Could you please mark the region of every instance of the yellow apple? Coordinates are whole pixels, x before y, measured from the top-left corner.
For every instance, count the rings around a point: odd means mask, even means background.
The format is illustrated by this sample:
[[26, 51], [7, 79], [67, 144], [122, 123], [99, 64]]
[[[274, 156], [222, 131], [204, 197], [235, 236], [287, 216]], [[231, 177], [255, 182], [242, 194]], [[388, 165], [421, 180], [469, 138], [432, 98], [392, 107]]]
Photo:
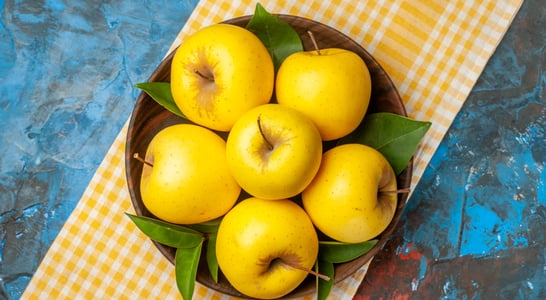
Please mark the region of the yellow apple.
[[311, 269], [316, 261], [318, 253], [318, 237], [311, 221], [303, 209], [291, 200], [282, 199], [274, 201], [255, 198], [248, 198], [239, 203], [225, 215], [219, 226], [216, 244], [216, 253], [220, 269], [232, 286], [240, 292], [253, 298], [270, 299], [281, 297], [295, 289], [306, 277], [308, 273], [301, 269]]
[[142, 201], [147, 209], [158, 218], [172, 223], [185, 224], [199, 223], [220, 217], [233, 207], [240, 193], [241, 189], [229, 171], [225, 156], [225, 141], [212, 131], [197, 125], [189, 124], [179, 124], [164, 128], [154, 136], [149, 145], [144, 159], [153, 166], [145, 164], [143, 168], [140, 185]]
[[298, 111], [278, 104], [266, 104], [254, 108], [245, 113], [234, 125], [228, 136], [226, 144], [226, 154], [228, 165], [235, 179], [244, 190], [253, 196], [265, 199], [279, 199], [292, 197], [302, 192], [305, 187], [309, 184], [319, 168], [322, 155], [322, 144], [320, 133], [310, 120]]
[[370, 147], [359, 144], [346, 144], [332, 148], [324, 153], [321, 166], [315, 178], [302, 194], [303, 206], [317, 228], [325, 234], [335, 240], [348, 243], [364, 242], [375, 237], [385, 230], [395, 214], [397, 203], [397, 184], [395, 174], [389, 163], [380, 152]]
[[340, 138], [355, 130], [364, 117], [369, 104], [371, 93], [371, 80], [369, 71], [363, 59], [352, 51], [336, 48], [320, 49], [320, 54], [316, 50], [297, 52], [286, 58], [280, 66], [276, 79], [276, 96], [278, 103], [292, 107], [302, 112], [310, 118], [318, 128], [324, 141]]
[[274, 87], [274, 66], [270, 55], [261, 41], [247, 29], [229, 24], [214, 24], [198, 31], [182, 42], [173, 58], [171, 68], [171, 91], [176, 104], [185, 116], [193, 122], [217, 131], [229, 131], [237, 119], [250, 108], [270, 101]]

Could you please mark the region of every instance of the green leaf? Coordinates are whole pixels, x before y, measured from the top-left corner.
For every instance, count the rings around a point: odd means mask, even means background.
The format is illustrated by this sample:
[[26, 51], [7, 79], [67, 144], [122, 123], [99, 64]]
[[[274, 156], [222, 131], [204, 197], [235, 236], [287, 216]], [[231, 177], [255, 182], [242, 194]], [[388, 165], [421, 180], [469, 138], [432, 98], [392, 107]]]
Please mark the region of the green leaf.
[[199, 263], [201, 252], [202, 247], [202, 243], [201, 243], [195, 247], [189, 248], [180, 248], [176, 250], [175, 261], [175, 270], [176, 282], [178, 289], [182, 295], [183, 299], [187, 300], [192, 299], [193, 294], [195, 285], [195, 281]]
[[208, 268], [211, 275], [213, 279], [217, 284], [218, 282], [218, 263], [216, 255], [216, 243], [217, 233], [212, 233], [209, 237], [207, 245], [207, 251], [206, 255]]
[[162, 244], [176, 248], [191, 248], [201, 244], [204, 240], [204, 235], [201, 233], [186, 227], [165, 222], [155, 219], [126, 213], [139, 229], [150, 238]]
[[333, 263], [341, 263], [349, 261], [354, 259], [368, 252], [379, 241], [375, 240], [365, 241], [367, 242], [357, 243], [344, 243], [333, 241], [319, 241], [319, 260], [321, 260]]
[[218, 227], [222, 219], [221, 217], [216, 219], [196, 224], [186, 225], [189, 227], [197, 231], [204, 233], [214, 233], [218, 231]]
[[391, 165], [398, 176], [406, 167], [414, 154], [419, 143], [431, 126], [431, 122], [419, 121], [391, 113], [384, 112], [371, 114], [367, 116], [356, 130], [339, 141], [339, 144], [356, 143], [364, 144], [374, 148], [384, 155]]
[[147, 93], [147, 94], [159, 104], [174, 114], [179, 116], [183, 118], [186, 118], [180, 110], [176, 104], [172, 96], [170, 85], [170, 83], [166, 82], [144, 82], [135, 84], [135, 87], [140, 89]]
[[330, 277], [329, 281], [324, 280], [317, 276], [316, 278], [317, 292], [317, 300], [326, 300], [333, 286], [335, 280], [334, 279], [335, 273], [334, 264], [330, 262], [318, 259], [316, 265], [316, 272]]
[[287, 23], [266, 11], [262, 5], [257, 3], [253, 17], [251, 19], [247, 25], [246, 28], [255, 34], [263, 43], [269, 52], [273, 60], [275, 71], [279, 68], [284, 59], [293, 53], [303, 51], [303, 45], [299, 34]]

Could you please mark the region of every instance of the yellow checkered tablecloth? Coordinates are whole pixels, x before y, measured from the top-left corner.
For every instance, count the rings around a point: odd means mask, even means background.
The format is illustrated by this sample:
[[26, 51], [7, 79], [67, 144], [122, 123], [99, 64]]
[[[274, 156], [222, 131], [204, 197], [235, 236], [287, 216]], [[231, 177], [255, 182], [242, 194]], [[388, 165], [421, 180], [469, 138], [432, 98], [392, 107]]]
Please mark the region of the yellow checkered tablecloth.
[[[331, 1], [262, 1], [268, 12], [298, 15], [316, 20], [340, 30], [361, 44], [380, 62], [397, 87], [411, 118], [430, 121], [433, 125], [419, 147], [415, 157], [412, 187], [416, 185], [434, 152], [521, 5], [522, 0], [412, 0], [352, 1], [335, 0]], [[133, 211], [126, 185], [124, 166], [124, 144], [127, 123], [119, 134], [93, 177], [79, 203], [67, 221], [37, 270], [22, 297], [26, 299], [137, 299], [151, 298], [162, 299], [180, 298], [175, 282], [174, 268], [123, 213]], [[174, 42], [171, 51], [188, 35], [204, 26], [234, 17], [253, 14], [256, 1], [213, 0], [200, 2]], [[365, 265], [358, 273], [334, 287], [332, 299], [347, 299], [354, 295], [367, 270]], [[197, 283], [194, 298], [229, 299]]]

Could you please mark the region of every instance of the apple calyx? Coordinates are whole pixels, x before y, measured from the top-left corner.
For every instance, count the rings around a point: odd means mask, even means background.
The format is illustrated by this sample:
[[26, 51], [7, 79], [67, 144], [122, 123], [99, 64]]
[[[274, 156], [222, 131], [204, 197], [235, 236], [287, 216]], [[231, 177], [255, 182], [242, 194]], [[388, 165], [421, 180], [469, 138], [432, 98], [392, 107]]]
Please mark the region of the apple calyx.
[[257, 119], [257, 123], [259, 131], [262, 137], [266, 143], [268, 150], [271, 151], [274, 149], [274, 145], [267, 139], [262, 126], [261, 121], [261, 114], [260, 114]]
[[408, 193], [412, 190], [409, 187], [408, 188], [404, 188], [395, 190], [379, 191], [379, 194], [401, 194]]
[[318, 55], [320, 56], [321, 55], [320, 48], [319, 48], [317, 43], [314, 37], [314, 33], [313, 35], [312, 31], [307, 31], [308, 34]]
[[147, 161], [139, 156], [139, 153], [135, 153], [133, 154], [133, 158], [134, 158], [140, 162], [151, 167], [153, 167], [153, 164]]

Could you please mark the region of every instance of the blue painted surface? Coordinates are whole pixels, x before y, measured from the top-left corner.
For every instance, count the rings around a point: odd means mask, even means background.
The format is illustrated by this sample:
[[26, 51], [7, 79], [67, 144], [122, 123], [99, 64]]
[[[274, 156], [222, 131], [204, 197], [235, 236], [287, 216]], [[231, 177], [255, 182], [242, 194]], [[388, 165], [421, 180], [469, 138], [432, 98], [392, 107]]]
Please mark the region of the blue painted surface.
[[359, 299], [498, 299], [546, 299], [546, 123], [546, 7], [543, 0], [526, 0], [509, 30], [491, 59], [428, 166], [408, 205], [398, 229], [383, 251], [374, 261], [359, 294]]
[[[0, 299], [18, 299], [48, 248], [76, 204], [105, 153], [129, 114], [139, 91], [132, 88], [134, 83], [146, 80], [157, 65], [198, 0], [176, 1], [112, 1], [0, 0], [0, 205]], [[545, 259], [546, 191], [546, 141], [544, 134], [546, 122], [546, 10], [542, 0], [526, 0], [523, 7], [440, 146], [415, 191], [399, 227], [383, 251], [375, 260], [356, 298], [417, 299], [546, 299]]]
[[77, 203], [89, 181], [115, 137], [128, 117], [139, 91], [131, 87], [134, 83], [145, 81], [159, 63], [196, 4], [198, 0], [126, 1], [0, 0], [0, 251], [0, 299], [19, 298], [48, 248]]

